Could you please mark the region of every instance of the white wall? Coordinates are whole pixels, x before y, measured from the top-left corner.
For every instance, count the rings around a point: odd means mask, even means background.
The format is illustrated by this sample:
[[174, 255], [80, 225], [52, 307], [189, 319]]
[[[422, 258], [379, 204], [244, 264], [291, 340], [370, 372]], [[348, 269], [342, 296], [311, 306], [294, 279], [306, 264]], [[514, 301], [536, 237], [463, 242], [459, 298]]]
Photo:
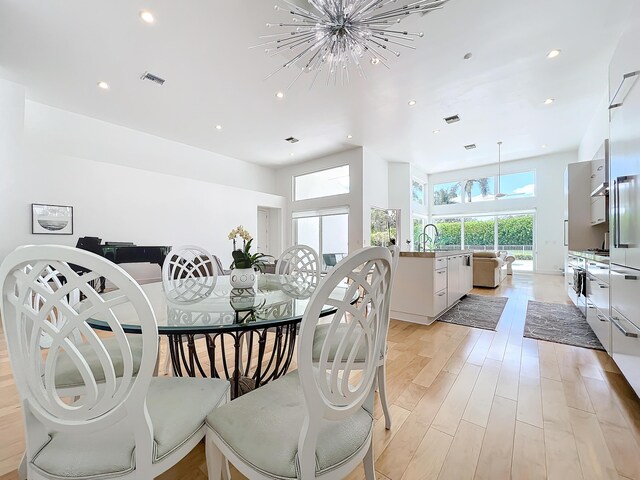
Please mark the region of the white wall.
[[502, 163], [502, 174], [515, 173], [534, 170], [536, 177], [536, 197], [511, 199], [507, 198], [496, 201], [479, 202], [451, 205], [433, 206], [433, 186], [436, 184], [466, 179], [497, 175], [497, 165], [490, 165], [429, 175], [429, 194], [431, 215], [480, 214], [490, 214], [511, 211], [536, 210], [536, 230], [535, 245], [537, 256], [537, 273], [559, 273], [564, 263], [564, 233], [563, 229], [564, 211], [564, 172], [568, 164], [579, 160], [577, 151], [543, 156]]
[[[356, 148], [346, 151], [307, 161], [302, 163], [281, 168], [277, 173], [278, 192], [286, 199], [286, 208], [284, 216], [284, 248], [292, 245], [294, 241], [291, 217], [294, 212], [302, 212], [349, 207], [348, 247], [350, 252], [363, 247], [363, 148]], [[350, 193], [320, 198], [294, 201], [292, 179], [296, 176], [343, 165], [349, 165], [350, 171]]]
[[30, 144], [44, 151], [137, 168], [256, 191], [276, 193], [275, 170], [208, 151], [128, 128], [27, 100], [25, 110], [25, 136]]
[[410, 251], [411, 245], [407, 246], [406, 240], [412, 241], [411, 198], [411, 167], [410, 163], [388, 162], [388, 191], [389, 209], [400, 209], [400, 236], [397, 243], [401, 250], [406, 251]]
[[370, 246], [371, 216], [371, 209], [375, 207], [384, 209], [388, 209], [389, 199], [388, 163], [376, 153], [370, 149], [365, 147], [363, 150], [363, 177], [362, 181], [363, 187], [363, 246]]
[[[204, 159], [197, 152], [193, 163], [190, 154], [196, 149], [155, 137], [90, 119], [85, 119], [92, 126], [90, 134], [99, 141], [94, 150], [81, 138], [76, 139], [67, 131], [62, 137], [57, 125], [45, 126], [44, 119], [64, 119], [68, 117], [61, 111], [51, 113], [49, 107], [40, 107], [28, 102], [24, 143], [19, 145], [22, 123], [20, 104], [24, 105], [24, 89], [0, 80], [0, 186], [0, 260], [18, 245], [50, 243], [74, 245], [79, 236], [89, 235], [112, 241], [131, 241], [139, 245], [163, 245], [198, 244], [210, 250], [227, 264], [231, 262], [231, 244], [227, 237], [228, 232], [240, 223], [253, 233], [257, 232], [257, 206], [284, 208], [284, 198], [275, 195], [158, 172], [95, 160], [104, 158], [103, 147], [113, 153], [122, 149], [127, 162], [133, 162], [138, 154], [144, 165], [164, 148], [166, 155], [159, 168], [169, 167], [170, 152], [180, 152], [172, 160], [189, 174], [197, 176], [199, 162]], [[31, 235], [30, 203], [46, 203], [74, 206], [74, 232], [73, 236]], [[264, 179], [260, 179], [262, 169], [258, 166], [258, 174], [251, 167], [242, 175], [248, 185], [260, 185], [272, 189]], [[158, 274], [158, 269], [137, 265], [127, 269], [141, 280]], [[235, 170], [230, 159], [226, 168], [216, 167], [220, 172], [219, 178], [226, 178], [225, 170]], [[64, 150], [80, 153], [81, 148], [86, 156], [80, 157], [58, 152]], [[109, 134], [115, 147], [111, 148], [102, 143]], [[135, 145], [134, 152], [127, 152], [126, 145]], [[81, 127], [77, 134], [81, 137], [88, 131]], [[69, 114], [74, 122], [80, 120], [73, 114]], [[43, 116], [36, 112], [48, 112]]]
[[[586, 130], [578, 150], [579, 161], [588, 161], [592, 160], [604, 142], [604, 140], [609, 138], [609, 132], [608, 89], [602, 93], [602, 98]], [[606, 77], [606, 70], [604, 74]]]

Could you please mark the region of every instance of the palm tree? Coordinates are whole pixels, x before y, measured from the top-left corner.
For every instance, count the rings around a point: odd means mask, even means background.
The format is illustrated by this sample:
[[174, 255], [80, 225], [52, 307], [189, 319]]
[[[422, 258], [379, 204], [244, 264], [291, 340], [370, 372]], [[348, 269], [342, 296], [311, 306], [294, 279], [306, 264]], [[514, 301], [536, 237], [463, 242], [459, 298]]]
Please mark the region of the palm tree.
[[467, 200], [470, 204], [472, 201], [472, 191], [474, 183], [478, 183], [482, 197], [486, 197], [489, 193], [489, 182], [488, 178], [484, 177], [479, 179], [473, 179], [465, 181], [463, 189], [467, 197]]
[[457, 195], [459, 184], [454, 184], [449, 189], [443, 188], [439, 189], [434, 192], [434, 201], [435, 205], [445, 205], [454, 203], [453, 199], [459, 195]]

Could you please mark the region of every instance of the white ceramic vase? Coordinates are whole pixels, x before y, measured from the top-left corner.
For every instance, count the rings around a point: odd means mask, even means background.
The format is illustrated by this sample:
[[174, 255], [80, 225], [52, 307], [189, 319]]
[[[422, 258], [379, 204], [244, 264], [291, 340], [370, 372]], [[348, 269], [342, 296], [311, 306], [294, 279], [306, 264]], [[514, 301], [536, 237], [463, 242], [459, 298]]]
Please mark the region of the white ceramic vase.
[[256, 271], [252, 268], [245, 268], [241, 269], [235, 268], [230, 272], [230, 285], [234, 288], [252, 288], [256, 281], [257, 275]]

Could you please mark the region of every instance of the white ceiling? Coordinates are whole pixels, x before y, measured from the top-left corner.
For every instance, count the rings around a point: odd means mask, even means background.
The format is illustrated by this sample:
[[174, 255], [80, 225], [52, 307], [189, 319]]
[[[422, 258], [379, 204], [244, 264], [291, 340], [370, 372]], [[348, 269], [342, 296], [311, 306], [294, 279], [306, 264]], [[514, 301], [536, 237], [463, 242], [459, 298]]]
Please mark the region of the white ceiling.
[[[370, 147], [387, 160], [416, 163], [429, 173], [496, 162], [497, 140], [504, 140], [503, 156], [506, 160], [577, 148], [606, 88], [608, 62], [634, 0], [452, 0], [439, 12], [403, 21], [406, 30], [425, 31], [416, 51], [403, 52], [388, 71], [383, 65], [367, 65], [368, 79], [354, 78], [348, 86], [329, 86], [319, 82], [309, 91], [310, 78], [306, 74], [279, 101], [274, 93], [285, 89], [297, 73], [289, 69], [265, 81], [265, 77], [283, 61], [250, 46], [260, 42], [257, 36], [271, 32], [264, 24], [287, 18], [273, 9], [274, 0], [109, 0], [1, 0], [0, 5], [0, 76], [26, 85], [30, 99], [263, 165], [282, 165], [360, 145]], [[167, 79], [163, 88], [138, 79], [146, 70]], [[143, 24], [137, 13], [148, 8], [157, 18], [154, 25]], [[442, 117], [458, 113], [463, 121], [447, 127]], [[553, 60], [546, 59], [547, 51], [559, 47], [563, 54]], [[106, 92], [95, 85], [101, 79], [111, 84]], [[293, 146], [283, 140], [292, 135], [302, 140]], [[464, 144], [477, 143], [477, 150], [464, 151]], [[542, 104], [548, 96], [558, 100], [548, 107]], [[406, 105], [411, 98], [418, 101], [414, 108]], [[462, 60], [467, 51], [473, 53], [471, 60]]]

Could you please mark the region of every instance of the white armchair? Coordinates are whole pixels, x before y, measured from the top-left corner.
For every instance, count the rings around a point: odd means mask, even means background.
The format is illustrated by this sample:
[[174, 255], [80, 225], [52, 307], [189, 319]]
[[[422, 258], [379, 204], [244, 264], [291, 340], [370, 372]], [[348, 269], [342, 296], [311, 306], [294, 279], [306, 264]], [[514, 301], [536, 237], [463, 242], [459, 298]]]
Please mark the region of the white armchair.
[[[332, 269], [312, 295], [302, 321], [297, 353], [298, 369], [215, 410], [207, 418], [206, 454], [210, 480], [218, 480], [223, 472], [226, 458], [250, 479], [298, 478], [308, 480], [314, 478], [343, 479], [363, 460], [367, 480], [375, 479], [372, 442], [374, 382], [383, 341], [383, 328], [391, 278], [391, 256], [389, 250], [382, 247], [372, 247], [355, 252]], [[330, 325], [318, 360], [313, 359], [313, 345], [317, 328], [320, 324], [320, 312], [325, 304], [335, 305], [337, 311], [333, 316], [322, 319]], [[351, 303], [361, 286], [366, 293], [358, 306]], [[354, 359], [361, 355], [357, 366]]]
[[[157, 358], [158, 332], [155, 317], [148, 300], [139, 285], [120, 267], [92, 253], [64, 246], [30, 246], [19, 248], [7, 256], [0, 267], [1, 312], [9, 355], [22, 406], [26, 431], [25, 471], [20, 472], [22, 479], [83, 479], [126, 478], [146, 480], [156, 477], [182, 459], [204, 436], [206, 414], [228, 399], [229, 384], [225, 380], [152, 377]], [[56, 384], [56, 365], [66, 357], [83, 383], [76, 397], [68, 397]], [[141, 357], [136, 376], [134, 346], [123, 330], [118, 316], [120, 311], [137, 315], [142, 331], [140, 335]], [[42, 275], [50, 269], [66, 280], [57, 290], [41, 281]], [[93, 330], [88, 322], [92, 317], [107, 322], [114, 335], [107, 337]], [[115, 289], [102, 297], [94, 288], [94, 280], [101, 277], [108, 279]], [[51, 311], [64, 313], [65, 325], [56, 325], [47, 319]], [[42, 351], [38, 342], [44, 333], [52, 339], [49, 348]], [[69, 304], [68, 297], [79, 292], [85, 298], [80, 305]], [[82, 266], [85, 273], [79, 274], [69, 267], [69, 263]], [[39, 309], [32, 308], [34, 295], [39, 296]], [[83, 349], [75, 343], [78, 336], [83, 339]], [[106, 347], [109, 339], [114, 345]]]

